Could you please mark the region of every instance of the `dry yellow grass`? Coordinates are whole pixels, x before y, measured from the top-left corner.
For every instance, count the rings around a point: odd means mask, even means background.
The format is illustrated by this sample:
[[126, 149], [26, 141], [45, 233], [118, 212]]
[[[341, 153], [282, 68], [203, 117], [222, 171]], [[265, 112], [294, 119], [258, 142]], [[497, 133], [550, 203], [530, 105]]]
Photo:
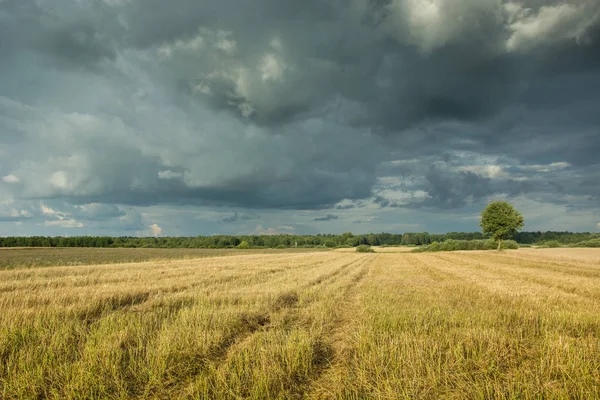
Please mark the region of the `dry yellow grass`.
[[294, 254], [248, 254], [203, 259], [0, 271], [0, 397], [5, 399], [162, 398], [233, 399], [299, 398], [346, 399], [454, 398], [458, 399], [551, 398], [600, 398], [600, 251], [596, 249], [530, 249], [510, 252], [402, 253], [372, 253], [321, 252]]
[[[388, 247], [372, 246], [372, 248], [375, 252], [382, 253], [403, 253], [410, 252], [415, 249], [415, 247], [401, 246], [392, 246]], [[352, 247], [353, 248], [341, 248], [332, 250], [338, 252], [347, 253], [356, 252], [356, 248]]]

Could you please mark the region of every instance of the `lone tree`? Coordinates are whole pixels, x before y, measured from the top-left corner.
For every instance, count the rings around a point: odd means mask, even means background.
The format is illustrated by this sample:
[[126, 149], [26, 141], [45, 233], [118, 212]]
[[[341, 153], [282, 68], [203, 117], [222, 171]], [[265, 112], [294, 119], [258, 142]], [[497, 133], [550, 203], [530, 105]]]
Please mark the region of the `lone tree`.
[[502, 240], [512, 236], [523, 227], [524, 221], [523, 217], [509, 202], [499, 201], [490, 203], [483, 212], [482, 210], [480, 225], [484, 234], [490, 234], [492, 238], [498, 242], [498, 250], [501, 250]]

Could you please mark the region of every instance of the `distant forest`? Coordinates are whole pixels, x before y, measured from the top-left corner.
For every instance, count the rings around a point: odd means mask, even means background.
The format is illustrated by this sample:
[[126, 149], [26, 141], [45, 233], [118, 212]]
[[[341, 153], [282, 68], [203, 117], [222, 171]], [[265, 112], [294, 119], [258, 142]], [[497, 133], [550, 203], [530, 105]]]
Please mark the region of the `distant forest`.
[[[484, 235], [478, 232], [452, 232], [444, 234], [432, 234], [425, 232], [397, 234], [386, 233], [357, 235], [347, 233], [336, 235], [331, 234], [305, 235], [250, 235], [228, 236], [223, 235], [188, 237], [107, 237], [95, 236], [49, 237], [36, 236], [28, 237], [0, 237], [0, 247], [118, 247], [141, 248], [231, 248], [239, 246], [243, 241], [245, 246], [259, 248], [316, 247], [351, 247], [363, 244], [375, 246], [387, 245], [391, 246], [404, 245], [414, 246], [427, 245], [433, 242], [443, 242], [448, 239], [459, 240], [474, 240], [487, 239]], [[519, 232], [512, 238], [520, 244], [537, 244], [552, 241], [556, 241], [561, 244], [571, 244], [600, 238], [600, 234], [593, 233], [549, 232]]]

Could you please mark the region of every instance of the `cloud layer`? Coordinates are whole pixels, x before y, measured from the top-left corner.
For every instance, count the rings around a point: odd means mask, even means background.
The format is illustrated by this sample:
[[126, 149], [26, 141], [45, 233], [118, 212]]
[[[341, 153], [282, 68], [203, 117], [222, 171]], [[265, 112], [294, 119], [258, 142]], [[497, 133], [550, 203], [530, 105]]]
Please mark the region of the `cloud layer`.
[[[505, 198], [549, 212], [534, 218], [532, 227], [594, 230], [600, 218], [600, 113], [600, 7], [596, 1], [408, 0], [372, 0], [288, 2], [261, 0], [246, 4], [231, 0], [218, 2], [139, 0], [68, 1], [0, 0], [0, 111], [0, 234], [60, 233], [63, 228], [90, 233], [183, 234], [292, 229], [299, 232], [351, 230], [357, 220], [365, 230], [420, 228], [434, 230], [477, 229], [476, 223], [464, 223], [490, 199]], [[562, 223], [550, 223], [559, 212]], [[189, 212], [203, 223], [191, 223]], [[422, 215], [413, 222], [410, 212]]]

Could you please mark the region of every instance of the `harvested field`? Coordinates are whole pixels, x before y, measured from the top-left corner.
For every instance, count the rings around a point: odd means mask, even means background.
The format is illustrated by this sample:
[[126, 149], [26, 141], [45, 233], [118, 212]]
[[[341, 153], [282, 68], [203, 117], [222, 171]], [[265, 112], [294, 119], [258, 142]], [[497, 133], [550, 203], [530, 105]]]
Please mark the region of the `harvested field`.
[[306, 252], [262, 254], [253, 252], [222, 257], [102, 265], [23, 268], [0, 271], [0, 397], [7, 399], [69, 398], [302, 399], [409, 399], [600, 398], [600, 249], [529, 249], [503, 252], [397, 253]]
[[216, 257], [247, 254], [273, 254], [315, 252], [315, 249], [290, 248], [286, 249], [254, 249], [250, 250], [236, 249], [158, 248], [61, 248], [31, 247], [29, 248], [0, 248], [0, 270], [27, 267], [37, 267], [123, 263], [184, 259], [192, 259], [208, 257]]

